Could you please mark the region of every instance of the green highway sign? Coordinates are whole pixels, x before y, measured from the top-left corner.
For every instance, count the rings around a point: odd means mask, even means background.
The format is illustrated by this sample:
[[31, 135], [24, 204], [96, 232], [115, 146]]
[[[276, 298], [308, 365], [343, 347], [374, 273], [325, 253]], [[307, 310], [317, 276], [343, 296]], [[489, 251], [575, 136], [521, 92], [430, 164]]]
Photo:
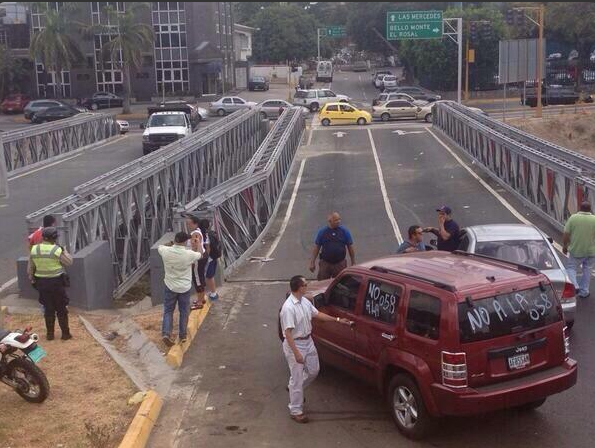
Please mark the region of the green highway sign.
[[329, 27], [320, 28], [319, 31], [321, 37], [341, 38], [346, 36], [346, 32], [345, 27], [341, 26], [327, 26]]
[[443, 32], [443, 20], [442, 11], [395, 11], [387, 13], [387, 21], [386, 34], [387, 40], [399, 40], [422, 39], [442, 38]]

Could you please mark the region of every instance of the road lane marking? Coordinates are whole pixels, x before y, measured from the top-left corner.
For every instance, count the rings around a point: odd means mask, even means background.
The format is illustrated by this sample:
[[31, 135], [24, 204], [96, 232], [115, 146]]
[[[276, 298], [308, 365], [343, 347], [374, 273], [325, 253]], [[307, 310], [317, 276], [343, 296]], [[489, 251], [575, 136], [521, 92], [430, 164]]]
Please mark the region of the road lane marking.
[[287, 227], [297, 195], [298, 190], [300, 185], [305, 165], [306, 159], [303, 159], [301, 163], [296, 181], [288, 207], [280, 230], [279, 232], [265, 256], [265, 258], [270, 258], [273, 253], [276, 249]]
[[64, 162], [71, 160], [78, 157], [84, 153], [80, 152], [70, 157], [62, 159], [57, 161], [26, 172], [19, 175], [17, 175], [8, 179], [9, 182], [29, 175]]
[[5, 290], [9, 288], [13, 285], [18, 281], [18, 277], [13, 277], [13, 278], [9, 280], [0, 286], [0, 294]]
[[[446, 144], [436, 135], [429, 129], [426, 130], [451, 154], [451, 156], [463, 167], [489, 192], [506, 208], [518, 219], [524, 224], [533, 226], [539, 228], [519, 212], [502, 196], [496, 191], [476, 173]], [[562, 246], [558, 243], [554, 241], [553, 246], [562, 254]]]
[[130, 135], [128, 134], [124, 134], [114, 139], [103, 143], [91, 149], [91, 151], [96, 151], [94, 150], [100, 149], [105, 146], [109, 144], [116, 143], [128, 137]]
[[311, 144], [313, 133], [313, 129], [311, 128], [310, 127], [309, 134], [307, 142], [307, 146], [310, 146]]
[[399, 227], [394, 215], [388, 196], [381, 167], [378, 156], [374, 140], [370, 129], [368, 129], [368, 134], [377, 170], [382, 194], [385, 207], [387, 214], [395, 235], [395, 238], [400, 245], [403, 241]]

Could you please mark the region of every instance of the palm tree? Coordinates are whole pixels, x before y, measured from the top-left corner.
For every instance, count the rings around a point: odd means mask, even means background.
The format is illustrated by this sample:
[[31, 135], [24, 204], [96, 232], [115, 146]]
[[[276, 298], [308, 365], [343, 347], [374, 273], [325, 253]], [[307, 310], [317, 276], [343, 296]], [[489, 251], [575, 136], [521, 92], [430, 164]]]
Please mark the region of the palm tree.
[[149, 3], [136, 3], [126, 2], [126, 12], [118, 12], [109, 6], [103, 9], [109, 18], [109, 25], [96, 25], [89, 28], [87, 33], [100, 34], [108, 34], [112, 38], [102, 46], [103, 55], [123, 72], [124, 91], [123, 114], [130, 114], [131, 77], [131, 68], [138, 69], [142, 66], [142, 56], [144, 51], [151, 51], [154, 39], [154, 34], [151, 26], [137, 21], [139, 10], [143, 8], [150, 8]]
[[80, 24], [73, 19], [73, 13], [77, 8], [76, 3], [63, 3], [59, 11], [47, 7], [47, 3], [36, 3], [32, 6], [45, 14], [45, 23], [44, 28], [32, 36], [30, 44], [30, 56], [43, 64], [46, 72], [54, 71], [56, 75], [56, 95], [59, 99], [62, 95], [62, 71], [71, 69], [73, 63], [82, 60], [84, 56], [78, 45], [78, 37], [76, 33], [80, 28]]

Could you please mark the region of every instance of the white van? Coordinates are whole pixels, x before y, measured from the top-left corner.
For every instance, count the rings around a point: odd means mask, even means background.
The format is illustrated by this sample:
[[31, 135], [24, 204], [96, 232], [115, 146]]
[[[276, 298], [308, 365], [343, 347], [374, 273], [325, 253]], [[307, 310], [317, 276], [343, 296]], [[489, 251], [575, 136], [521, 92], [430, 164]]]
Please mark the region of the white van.
[[332, 62], [327, 60], [322, 60], [317, 63], [317, 70], [316, 81], [325, 82], [332, 82], [333, 78], [333, 69]]

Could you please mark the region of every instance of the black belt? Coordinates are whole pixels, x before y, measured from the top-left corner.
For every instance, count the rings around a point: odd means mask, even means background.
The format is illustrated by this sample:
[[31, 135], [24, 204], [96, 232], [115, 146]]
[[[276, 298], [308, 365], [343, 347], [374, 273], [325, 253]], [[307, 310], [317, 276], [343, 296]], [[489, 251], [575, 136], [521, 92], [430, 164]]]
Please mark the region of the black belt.
[[310, 333], [309, 335], [302, 337], [297, 337], [293, 339], [295, 340], [305, 340], [310, 338]]

